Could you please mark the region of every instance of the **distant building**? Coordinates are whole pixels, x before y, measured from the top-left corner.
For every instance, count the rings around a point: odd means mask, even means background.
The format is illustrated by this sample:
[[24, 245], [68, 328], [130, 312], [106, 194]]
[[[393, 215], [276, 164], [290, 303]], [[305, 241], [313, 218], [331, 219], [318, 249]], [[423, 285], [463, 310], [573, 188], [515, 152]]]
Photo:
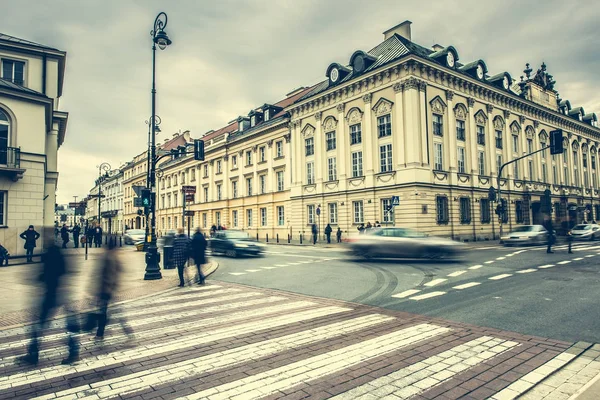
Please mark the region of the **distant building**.
[[[54, 226], [55, 196], [58, 181], [57, 158], [58, 150], [65, 140], [68, 113], [58, 110], [59, 99], [62, 95], [65, 71], [66, 52], [50, 47], [0, 33], [0, 228], [0, 241], [12, 255], [24, 254], [23, 242], [18, 235], [32, 225], [41, 233], [43, 226]], [[38, 243], [38, 251], [44, 248], [43, 236]]]
[[80, 216], [75, 216], [75, 212], [73, 208], [69, 208], [68, 205], [58, 205], [56, 209], [54, 217], [55, 224], [57, 224], [60, 228], [64, 223], [69, 227], [74, 227], [75, 223], [79, 223]]

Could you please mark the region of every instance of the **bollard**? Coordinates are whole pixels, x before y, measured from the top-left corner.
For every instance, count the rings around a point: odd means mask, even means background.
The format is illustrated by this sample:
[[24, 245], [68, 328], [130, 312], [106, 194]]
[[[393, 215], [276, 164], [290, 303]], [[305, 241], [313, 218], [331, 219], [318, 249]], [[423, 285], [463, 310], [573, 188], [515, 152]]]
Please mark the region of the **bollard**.
[[268, 232], [266, 235], [266, 243], [270, 242], [269, 241]]
[[304, 235], [300, 234], [300, 244], [302, 244], [303, 240], [303, 236]]
[[120, 236], [119, 239], [119, 247], [122, 247], [122, 236]]
[[289, 233], [288, 235], [288, 243], [289, 245], [291, 241], [291, 237]]
[[258, 231], [256, 235], [256, 240], [259, 241], [259, 236]]
[[276, 243], [279, 243], [279, 234], [277, 234], [276, 237]]

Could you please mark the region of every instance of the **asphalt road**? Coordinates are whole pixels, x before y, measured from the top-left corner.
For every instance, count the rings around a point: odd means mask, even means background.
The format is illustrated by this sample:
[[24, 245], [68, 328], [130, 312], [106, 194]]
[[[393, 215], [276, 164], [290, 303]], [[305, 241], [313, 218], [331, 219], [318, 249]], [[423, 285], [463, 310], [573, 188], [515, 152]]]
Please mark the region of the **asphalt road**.
[[235, 259], [216, 257], [220, 265], [212, 279], [259, 287], [277, 289], [314, 296], [350, 301], [467, 323], [567, 341], [579, 341], [600, 342], [600, 242], [586, 242], [573, 245], [574, 254], [568, 254], [565, 245], [556, 246], [554, 254], [547, 254], [544, 247], [504, 247], [492, 244], [475, 244], [466, 260], [454, 263], [411, 260], [397, 261], [375, 260], [366, 261], [353, 259], [344, 248], [333, 248], [268, 245], [264, 257]]

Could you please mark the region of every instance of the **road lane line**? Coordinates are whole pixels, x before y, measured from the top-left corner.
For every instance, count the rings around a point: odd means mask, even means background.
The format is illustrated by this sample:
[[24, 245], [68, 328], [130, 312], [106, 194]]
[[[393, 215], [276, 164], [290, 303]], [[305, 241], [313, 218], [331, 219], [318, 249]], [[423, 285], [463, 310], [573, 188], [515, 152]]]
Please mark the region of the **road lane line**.
[[523, 274], [528, 273], [535, 272], [538, 270], [536, 269], [526, 269], [522, 270], [516, 271], [516, 273]]
[[506, 278], [512, 276], [512, 274], [502, 274], [488, 278], [490, 280], [498, 280]]
[[461, 290], [469, 288], [480, 285], [480, 283], [478, 282], [471, 282], [460, 285], [452, 287], [455, 289]]
[[483, 263], [485, 264], [490, 264], [495, 262], [492, 260], [491, 261], [487, 261]]
[[262, 270], [258, 269], [249, 269], [244, 271], [248, 272], [259, 272]]
[[479, 269], [483, 267], [483, 265], [475, 265], [467, 268], [470, 270], [474, 270]]
[[582, 257], [577, 257], [579, 258], [574, 258], [573, 261], [579, 261], [585, 259]]
[[418, 293], [422, 290], [412, 289], [411, 289], [405, 291], [391, 296], [391, 297], [398, 298], [405, 298], [417, 293]]
[[247, 273], [243, 272], [239, 272], [235, 273], [228, 273], [231, 275], [237, 276], [241, 275], [245, 275]]
[[555, 266], [554, 264], [548, 264], [546, 265], [540, 266], [537, 268], [541, 269], [544, 269], [551, 268]]
[[435, 286], [448, 280], [444, 278], [440, 278], [431, 281], [425, 284], [424, 285], [424, 286], [431, 287]]
[[571, 263], [571, 260], [566, 260], [564, 261], [559, 262], [556, 264], [562, 265], [566, 264]]
[[289, 265], [287, 264], [276, 264], [273, 266], [278, 267], [284, 267]]
[[497, 257], [496, 260], [503, 260], [507, 257]]
[[436, 291], [437, 292], [432, 292], [424, 294], [417, 296], [411, 297], [410, 300], [418, 301], [421, 300], [439, 296], [446, 294], [446, 292]]
[[593, 257], [596, 255], [586, 255], [585, 258]]
[[456, 271], [452, 273], [447, 275], [447, 276], [452, 277], [456, 277], [461, 275], [467, 272], [468, 271], [462, 270], [460, 271]]

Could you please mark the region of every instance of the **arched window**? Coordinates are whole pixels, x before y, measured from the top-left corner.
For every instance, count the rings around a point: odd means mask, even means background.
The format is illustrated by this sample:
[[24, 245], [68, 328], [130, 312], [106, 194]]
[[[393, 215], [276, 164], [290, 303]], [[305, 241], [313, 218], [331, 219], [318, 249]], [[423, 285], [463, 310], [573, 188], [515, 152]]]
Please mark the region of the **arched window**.
[[7, 114], [0, 108], [0, 164], [6, 165], [8, 161], [8, 151], [10, 132], [10, 121]]

